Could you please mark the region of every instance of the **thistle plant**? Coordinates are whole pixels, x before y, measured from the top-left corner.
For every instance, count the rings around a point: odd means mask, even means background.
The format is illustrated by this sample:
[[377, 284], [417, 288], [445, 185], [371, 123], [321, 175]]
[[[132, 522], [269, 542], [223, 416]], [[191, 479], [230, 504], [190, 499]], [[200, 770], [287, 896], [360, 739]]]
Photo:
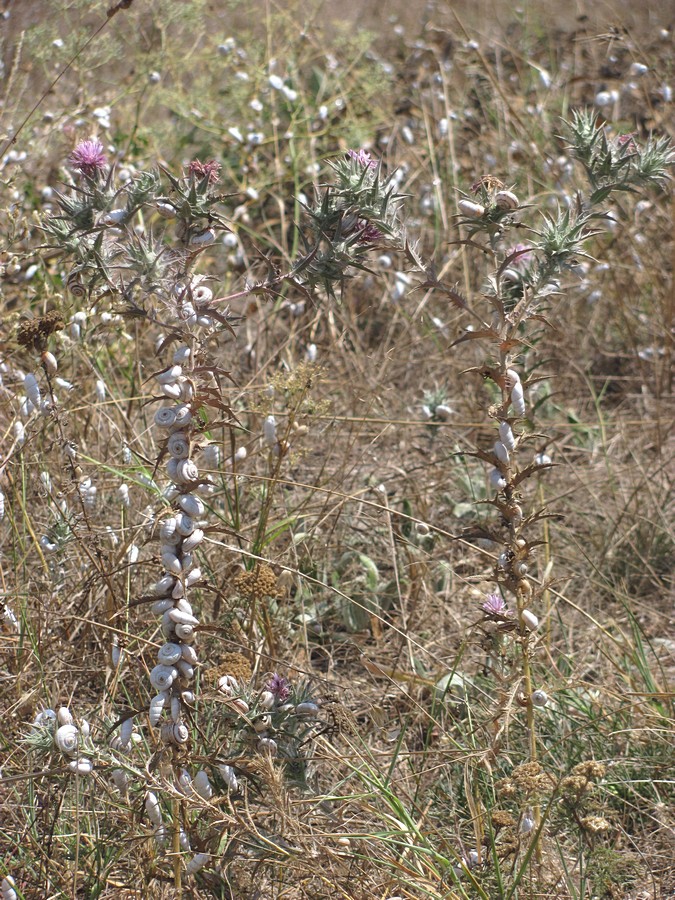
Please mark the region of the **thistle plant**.
[[[494, 550], [492, 576], [495, 587], [482, 604], [480, 628], [492, 639], [494, 673], [504, 681], [491, 755], [498, 756], [506, 739], [513, 705], [524, 710], [529, 764], [538, 766], [539, 748], [536, 715], [550, 701], [544, 685], [538, 684], [533, 667], [540, 644], [539, 627], [544, 608], [542, 600], [550, 583], [550, 565], [541, 577], [536, 579], [537, 547], [542, 543], [540, 527], [550, 516], [527, 486], [553, 465], [547, 454], [526, 451], [543, 438], [534, 432], [533, 417], [527, 403], [529, 391], [537, 380], [530, 373], [533, 363], [530, 347], [564, 288], [562, 279], [573, 272], [579, 259], [588, 255], [588, 243], [608, 214], [603, 205], [614, 193], [635, 191], [663, 184], [675, 159], [671, 143], [664, 139], [651, 139], [642, 147], [633, 136], [612, 137], [590, 112], [577, 112], [565, 125], [571, 155], [582, 163], [590, 183], [590, 194], [577, 193], [555, 212], [543, 212], [538, 223], [510, 186], [490, 175], [478, 179], [467, 197], [459, 201], [460, 222], [474, 245], [478, 245], [492, 264], [482, 289], [483, 307], [465, 298], [458, 290], [438, 281], [432, 267], [427, 267], [424, 288], [440, 291], [459, 309], [472, 316], [471, 327], [454, 343], [477, 342], [485, 354], [483, 364], [467, 370], [478, 374], [487, 383], [492, 401], [487, 412], [496, 432], [493, 446], [474, 450], [473, 455], [487, 466], [491, 495], [487, 502], [497, 513], [491, 523], [467, 530], [462, 537], [487, 541]], [[538, 854], [541, 814], [537, 793], [519, 813], [528, 826], [520, 832], [534, 838]], [[499, 659], [509, 644], [518, 662], [511, 675], [499, 675]], [[415, 250], [408, 248], [408, 257], [417, 266], [423, 265]], [[531, 223], [527, 242], [522, 238], [525, 214]]]

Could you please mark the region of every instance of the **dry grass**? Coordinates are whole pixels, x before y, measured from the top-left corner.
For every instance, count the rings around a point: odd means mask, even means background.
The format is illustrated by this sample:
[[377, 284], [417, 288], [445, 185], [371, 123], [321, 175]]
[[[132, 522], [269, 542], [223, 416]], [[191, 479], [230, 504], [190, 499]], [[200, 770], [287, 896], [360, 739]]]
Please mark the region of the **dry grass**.
[[[489, 519], [485, 465], [468, 454], [495, 439], [486, 411], [495, 398], [472, 368], [485, 362], [473, 343], [450, 346], [468, 322], [440, 294], [401, 284], [402, 256], [350, 281], [339, 303], [287, 293], [232, 302], [238, 333], [216, 351], [232, 378], [220, 387], [239, 425], [212, 431], [226, 463], [214, 469], [213, 532], [202, 557], [199, 703], [188, 762], [201, 768], [232, 761], [243, 790], [230, 796], [213, 768], [216, 797], [200, 809], [179, 801], [193, 850], [212, 853], [211, 863], [183, 886], [183, 897], [260, 898], [666, 898], [674, 896], [673, 709], [672, 206], [667, 192], [615, 203], [615, 224], [586, 248], [594, 257], [580, 277], [570, 276], [521, 364], [539, 376], [532, 450], [550, 453], [555, 468], [527, 484], [526, 508], [547, 507], [554, 516], [539, 527], [535, 585], [545, 580], [533, 674], [552, 699], [536, 718], [539, 757], [545, 773], [535, 786], [517, 772], [528, 757], [524, 710], [518, 705], [518, 664], [481, 620], [480, 604], [494, 585], [495, 550], [478, 542], [475, 531]], [[228, 295], [265, 273], [263, 251], [286, 265], [297, 249], [295, 195], [311, 192], [317, 161], [364, 143], [402, 174], [408, 231], [448, 284], [479, 297], [485, 278], [484, 253], [457, 243], [456, 200], [488, 171], [515, 186], [522, 201], [545, 208], [550, 196], [575, 189], [577, 176], [567, 179], [559, 117], [616, 87], [622, 101], [603, 111], [619, 131], [671, 132], [672, 36], [662, 4], [606, 5], [550, 15], [550, 4], [443, 5], [391, 4], [343, 4], [339, 20], [328, 4], [267, 4], [255, 23], [246, 4], [168, 3], [161, 12], [140, 0], [115, 16], [46, 97], [13, 146], [27, 158], [3, 164], [2, 362], [0, 486], [7, 500], [0, 532], [2, 598], [18, 618], [0, 633], [1, 765], [0, 875], [13, 874], [20, 898], [176, 898], [170, 856], [156, 847], [143, 807], [144, 788], [164, 778], [155, 735], [139, 714], [128, 801], [113, 788], [105, 746], [110, 730], [126, 709], [146, 710], [159, 632], [141, 598], [159, 569], [154, 538], [145, 526], [145, 507], [160, 505], [146, 485], [160, 451], [150, 412], [148, 376], [155, 370], [157, 325], [90, 316], [81, 342], [60, 331], [49, 343], [73, 391], [61, 391], [58, 417], [28, 419], [23, 448], [13, 442], [20, 371], [36, 371], [37, 355], [16, 342], [20, 318], [60, 310], [66, 322], [80, 305], [64, 288], [64, 263], [41, 250], [33, 213], [44, 208], [43, 187], [58, 188], [71, 146], [97, 129], [94, 108], [112, 106], [108, 141], [140, 168], [161, 162], [174, 172], [192, 157], [222, 159], [226, 214], [240, 235], [239, 249], [218, 244], [201, 263]], [[2, 130], [9, 137], [39, 94], [103, 18], [105, 4], [60, 3], [62, 18], [44, 16], [44, 4], [11, 4], [3, 52], [6, 67]], [[257, 688], [276, 670], [321, 702], [322, 734], [313, 734], [297, 760], [280, 765], [242, 745], [215, 683], [243, 650]], [[69, 777], [60, 761], [31, 754], [23, 740], [39, 709], [66, 705], [90, 722], [102, 752], [91, 779]], [[85, 514], [62, 450], [68, 440], [78, 444], [81, 469], [97, 486], [97, 507]], [[278, 586], [251, 604], [236, 578], [258, 560], [271, 564]], [[264, 417], [273, 411], [292, 448], [278, 468], [260, 438]], [[535, 802], [544, 810], [540, 856], [531, 855], [516, 823]], [[266, 86], [271, 58], [299, 95], [285, 105]], [[424, 420], [425, 394], [442, 390], [452, 412], [446, 420]], [[562, 780], [592, 759], [606, 768], [575, 791]], [[247, 150], [227, 130], [263, 131], [261, 147]], [[125, 645], [126, 661], [118, 670], [109, 661], [113, 633]], [[632, 90], [623, 90], [632, 61], [650, 67]], [[216, 50], [232, 34], [247, 56]], [[130, 508], [118, 500], [122, 481], [130, 486]], [[477, 867], [461, 869], [471, 850], [481, 855]], [[258, 95], [266, 103], [260, 115], [248, 105]], [[233, 446], [248, 452], [233, 468]]]

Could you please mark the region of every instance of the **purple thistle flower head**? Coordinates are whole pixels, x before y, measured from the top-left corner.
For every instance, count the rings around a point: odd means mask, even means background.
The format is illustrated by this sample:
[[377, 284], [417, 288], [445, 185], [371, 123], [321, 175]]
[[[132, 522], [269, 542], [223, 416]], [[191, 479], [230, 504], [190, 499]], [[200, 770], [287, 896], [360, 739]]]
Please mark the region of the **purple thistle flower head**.
[[107, 158], [105, 154], [103, 145], [97, 139], [88, 139], [80, 142], [73, 151], [69, 158], [69, 162], [72, 167], [87, 177], [93, 178], [99, 173], [103, 171], [107, 163]]
[[286, 678], [276, 673], [274, 673], [266, 684], [266, 690], [270, 691], [275, 697], [279, 703], [284, 703], [288, 698], [290, 694], [290, 684]]
[[482, 604], [482, 608], [488, 615], [499, 615], [506, 616], [511, 615], [511, 611], [507, 609], [505, 601], [499, 594], [493, 593], [487, 595], [486, 601]]
[[383, 234], [378, 228], [371, 224], [366, 220], [359, 220], [358, 227], [360, 230], [359, 243], [373, 243], [383, 238]]
[[364, 149], [359, 149], [358, 151], [351, 149], [347, 151], [347, 158], [355, 161], [364, 168], [376, 168], [378, 164], [378, 161], [372, 159], [370, 153]]
[[208, 183], [213, 184], [217, 182], [220, 176], [221, 164], [214, 159], [203, 162], [196, 158], [188, 164], [188, 173], [200, 180], [208, 177]]

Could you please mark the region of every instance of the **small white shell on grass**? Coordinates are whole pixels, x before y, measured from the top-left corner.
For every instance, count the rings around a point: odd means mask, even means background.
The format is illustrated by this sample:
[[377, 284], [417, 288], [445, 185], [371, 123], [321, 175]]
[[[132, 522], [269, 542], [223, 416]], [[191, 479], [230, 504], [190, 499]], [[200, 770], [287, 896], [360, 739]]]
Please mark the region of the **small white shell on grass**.
[[162, 813], [158, 798], [155, 793], [148, 791], [145, 798], [145, 806], [146, 812], [151, 823], [157, 827], [159, 827], [162, 823]]
[[167, 448], [169, 453], [173, 458], [180, 459], [187, 459], [190, 452], [190, 441], [184, 432], [174, 432], [169, 438], [167, 442]]
[[481, 204], [465, 199], [461, 199], [458, 203], [458, 207], [461, 213], [470, 218], [481, 218], [485, 213], [485, 207]]
[[193, 875], [204, 867], [210, 859], [210, 854], [206, 853], [196, 853], [191, 860], [187, 863], [186, 870], [186, 875]]
[[540, 708], [545, 707], [548, 702], [548, 696], [545, 691], [541, 690], [536, 690], [532, 693], [531, 698], [533, 706]]
[[57, 710], [57, 721], [60, 726], [67, 725], [73, 725], [74, 719], [68, 707], [62, 707]]
[[152, 726], [156, 727], [159, 723], [163, 709], [167, 701], [169, 696], [167, 691], [162, 691], [150, 700], [149, 711], [149, 719]]
[[182, 571], [181, 562], [174, 552], [166, 551], [162, 552], [162, 563], [169, 574], [180, 575]]
[[521, 613], [521, 618], [522, 622], [528, 630], [533, 631], [537, 629], [539, 624], [539, 620], [537, 616], [528, 609], [524, 609]]
[[9, 875], [4, 878], [0, 884], [0, 896], [1, 900], [18, 900], [18, 895], [14, 889], [16, 884], [13, 878]]
[[193, 494], [183, 494], [178, 497], [178, 504], [186, 515], [193, 517], [197, 517], [203, 515], [205, 508], [203, 501], [198, 497]]
[[204, 770], [200, 770], [195, 776], [192, 782], [192, 786], [199, 796], [208, 801], [213, 797], [213, 789], [207, 774]]
[[157, 382], [162, 385], [175, 383], [182, 374], [182, 367], [179, 365], [172, 365], [155, 376]]
[[89, 775], [93, 770], [93, 763], [91, 759], [83, 757], [71, 760], [68, 764], [70, 770], [78, 775], [85, 776]]
[[66, 724], [60, 726], [56, 731], [54, 739], [56, 747], [64, 754], [70, 756], [74, 756], [77, 754], [79, 745], [79, 729], [73, 724]]

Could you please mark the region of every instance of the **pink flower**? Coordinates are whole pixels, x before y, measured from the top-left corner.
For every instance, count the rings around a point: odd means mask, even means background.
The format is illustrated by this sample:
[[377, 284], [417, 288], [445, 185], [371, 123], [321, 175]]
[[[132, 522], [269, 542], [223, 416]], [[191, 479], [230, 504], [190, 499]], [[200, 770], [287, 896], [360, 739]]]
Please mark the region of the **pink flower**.
[[351, 149], [347, 151], [347, 158], [355, 161], [364, 168], [376, 168], [378, 164], [377, 161], [372, 159], [370, 153], [364, 149], [360, 149], [357, 151]]
[[487, 595], [486, 601], [482, 605], [482, 609], [489, 615], [495, 615], [506, 616], [511, 615], [511, 611], [507, 609], [505, 601], [499, 594], [493, 593]]
[[208, 176], [208, 184], [216, 183], [219, 179], [219, 173], [222, 165], [213, 159], [202, 163], [199, 159], [194, 159], [189, 163], [188, 168], [189, 174], [193, 175], [200, 180]]
[[69, 157], [69, 164], [76, 170], [87, 177], [95, 177], [98, 173], [103, 171], [107, 163], [107, 158], [104, 152], [104, 148], [100, 141], [93, 139], [80, 141]]
[[290, 694], [290, 685], [287, 679], [276, 673], [274, 673], [266, 685], [266, 690], [270, 691], [276, 698], [279, 703], [284, 703]]

